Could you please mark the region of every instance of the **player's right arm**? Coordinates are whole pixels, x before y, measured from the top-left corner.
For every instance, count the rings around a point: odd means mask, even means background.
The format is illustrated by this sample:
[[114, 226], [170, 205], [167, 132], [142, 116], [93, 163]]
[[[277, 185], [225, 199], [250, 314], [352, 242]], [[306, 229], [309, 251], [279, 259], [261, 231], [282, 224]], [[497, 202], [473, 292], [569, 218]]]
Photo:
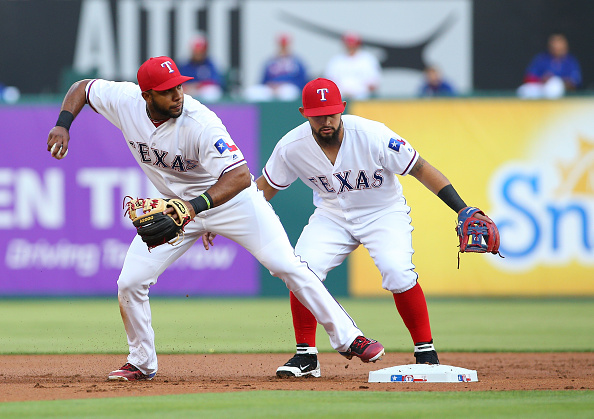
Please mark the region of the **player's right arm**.
[[275, 196], [278, 191], [279, 190], [275, 188], [270, 185], [263, 175], [256, 180], [256, 182], [258, 189], [262, 191], [266, 200], [269, 201]]
[[67, 92], [62, 103], [60, 115], [56, 124], [49, 132], [47, 143], [47, 149], [51, 154], [51, 156], [57, 159], [62, 159], [67, 154], [69, 139], [70, 139], [69, 130], [71, 124], [87, 102], [85, 89], [90, 80], [86, 79], [74, 83]]

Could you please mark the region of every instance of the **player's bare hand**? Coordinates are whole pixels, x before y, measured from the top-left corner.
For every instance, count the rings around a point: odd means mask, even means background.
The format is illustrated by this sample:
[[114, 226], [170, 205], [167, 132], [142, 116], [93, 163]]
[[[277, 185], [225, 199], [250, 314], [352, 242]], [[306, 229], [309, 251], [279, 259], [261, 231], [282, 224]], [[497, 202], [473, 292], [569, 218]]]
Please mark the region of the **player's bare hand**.
[[50, 131], [48, 136], [47, 145], [47, 149], [51, 154], [51, 156], [59, 160], [65, 158], [68, 152], [68, 145], [70, 137], [68, 130], [63, 127], [55, 126]]
[[495, 224], [493, 220], [492, 220], [486, 215], [479, 214], [475, 214], [474, 217], [480, 220], [487, 222], [491, 224]]
[[[487, 222], [491, 224], [495, 224], [493, 220], [491, 220], [488, 216], [477, 212], [473, 216], [477, 219]], [[464, 209], [463, 209], [459, 212], [461, 213]], [[467, 206], [466, 208], [468, 208]]]
[[217, 234], [210, 232], [206, 232], [202, 237], [203, 245], [205, 249], [205, 250], [209, 250], [210, 246], [214, 246], [214, 242], [213, 244], [214, 239], [217, 235]]

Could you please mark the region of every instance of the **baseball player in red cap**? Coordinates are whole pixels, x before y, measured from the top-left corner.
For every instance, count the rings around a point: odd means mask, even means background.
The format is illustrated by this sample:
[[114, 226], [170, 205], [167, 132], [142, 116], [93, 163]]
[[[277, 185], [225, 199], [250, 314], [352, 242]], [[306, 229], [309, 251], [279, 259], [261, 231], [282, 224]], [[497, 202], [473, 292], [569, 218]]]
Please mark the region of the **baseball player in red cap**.
[[[343, 115], [346, 105], [336, 84], [331, 80], [319, 78], [308, 83], [303, 89], [301, 113], [308, 121], [289, 132], [279, 141], [256, 182], [268, 201], [280, 190], [286, 189], [298, 178], [313, 190], [315, 210], [296, 245], [296, 252], [320, 278], [325, 279], [328, 272], [343, 262], [346, 257], [360, 245], [365, 246], [382, 275], [382, 287], [392, 293], [397, 309], [412, 337], [416, 363], [440, 364], [434, 347], [425, 297], [414, 270], [410, 211], [402, 192], [402, 187], [395, 174], [403, 176], [410, 174], [457, 212], [467, 206], [444, 175], [422, 158], [410, 144], [382, 123], [351, 115]], [[317, 359], [315, 318], [291, 291], [290, 299], [297, 349], [295, 356], [277, 370], [277, 377], [320, 376], [320, 366]]]
[[208, 231], [225, 236], [246, 248], [274, 275], [280, 277], [297, 298], [326, 329], [333, 347], [348, 358], [357, 357], [366, 362], [374, 362], [384, 354], [384, 348], [379, 342], [365, 337], [345, 311], [330, 295], [320, 280], [295, 253], [276, 214], [257, 189], [241, 151], [231, 138], [221, 120], [210, 110], [198, 101], [184, 94], [182, 83], [192, 78], [182, 76], [172, 58], [163, 56], [149, 59], [137, 71], [138, 84], [97, 79], [76, 81], [65, 96], [58, 121], [48, 134], [47, 149], [54, 158], [62, 159], [68, 150], [70, 125], [86, 103], [121, 130], [130, 151], [157, 190], [166, 198], [183, 200], [194, 223], [187, 224], [183, 241], [175, 246], [162, 245], [149, 250], [138, 234], [129, 247], [118, 282], [118, 299], [129, 346], [129, 354], [125, 365], [109, 374], [109, 380], [151, 380], [158, 368], [149, 301], [149, 288], [157, 283], [158, 276]]

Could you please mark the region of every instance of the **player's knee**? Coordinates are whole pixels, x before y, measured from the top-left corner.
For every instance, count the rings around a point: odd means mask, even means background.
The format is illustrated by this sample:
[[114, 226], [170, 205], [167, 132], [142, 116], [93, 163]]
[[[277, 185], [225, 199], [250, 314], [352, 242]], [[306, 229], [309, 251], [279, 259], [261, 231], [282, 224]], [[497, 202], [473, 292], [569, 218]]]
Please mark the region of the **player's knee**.
[[120, 276], [117, 281], [118, 291], [118, 292], [122, 293], [126, 293], [130, 291], [134, 286], [134, 281], [129, 276], [125, 276], [121, 275]]
[[412, 288], [416, 284], [418, 276], [412, 269], [406, 271], [396, 272], [392, 272], [388, 274], [384, 275], [382, 282], [382, 287], [388, 291], [397, 294], [404, 292]]
[[314, 254], [308, 253], [301, 253], [296, 249], [296, 253], [301, 263], [304, 263], [308, 269], [314, 272], [318, 278], [324, 281], [326, 277], [329, 270], [322, 267], [323, 265], [319, 258], [316, 258]]
[[118, 290], [118, 294], [130, 296], [148, 294], [148, 287], [156, 282], [152, 280], [148, 279], [137, 274], [131, 274], [121, 274], [117, 282]]
[[263, 261], [263, 265], [269, 270], [270, 274], [276, 277], [284, 278], [292, 273], [295, 269], [293, 263], [289, 263], [285, 258], [284, 260], [272, 260], [265, 263]]
[[281, 277], [295, 270], [298, 263], [298, 259], [295, 255], [292, 248], [288, 242], [274, 245], [279, 242], [275, 242], [265, 248], [261, 251], [254, 254], [257, 259], [264, 267], [268, 269], [272, 276]]
[[292, 257], [294, 258], [287, 259], [283, 261], [277, 261], [274, 264], [267, 266], [271, 274], [282, 279], [290, 290], [300, 289], [306, 286], [309, 281], [319, 281], [320, 278], [303, 262], [298, 258]]

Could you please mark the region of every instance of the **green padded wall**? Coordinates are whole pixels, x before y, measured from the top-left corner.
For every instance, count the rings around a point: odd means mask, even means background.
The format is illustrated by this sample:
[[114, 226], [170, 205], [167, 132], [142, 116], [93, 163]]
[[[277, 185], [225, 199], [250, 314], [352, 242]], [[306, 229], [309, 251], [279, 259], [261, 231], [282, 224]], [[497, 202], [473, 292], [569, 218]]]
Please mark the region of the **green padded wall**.
[[[261, 174], [261, 169], [265, 164], [276, 144], [287, 132], [305, 121], [298, 109], [301, 104], [299, 100], [295, 102], [268, 102], [260, 104], [260, 172], [253, 174], [257, 179]], [[287, 190], [281, 191], [270, 201], [273, 206], [287, 232], [292, 245], [295, 246], [298, 238], [314, 209], [312, 201], [312, 191], [298, 179]], [[348, 295], [347, 282], [347, 260], [341, 265], [330, 272], [325, 282], [326, 286], [335, 297]], [[277, 296], [288, 295], [288, 290], [283, 282], [279, 279], [271, 276], [267, 269], [261, 267], [261, 296]]]

